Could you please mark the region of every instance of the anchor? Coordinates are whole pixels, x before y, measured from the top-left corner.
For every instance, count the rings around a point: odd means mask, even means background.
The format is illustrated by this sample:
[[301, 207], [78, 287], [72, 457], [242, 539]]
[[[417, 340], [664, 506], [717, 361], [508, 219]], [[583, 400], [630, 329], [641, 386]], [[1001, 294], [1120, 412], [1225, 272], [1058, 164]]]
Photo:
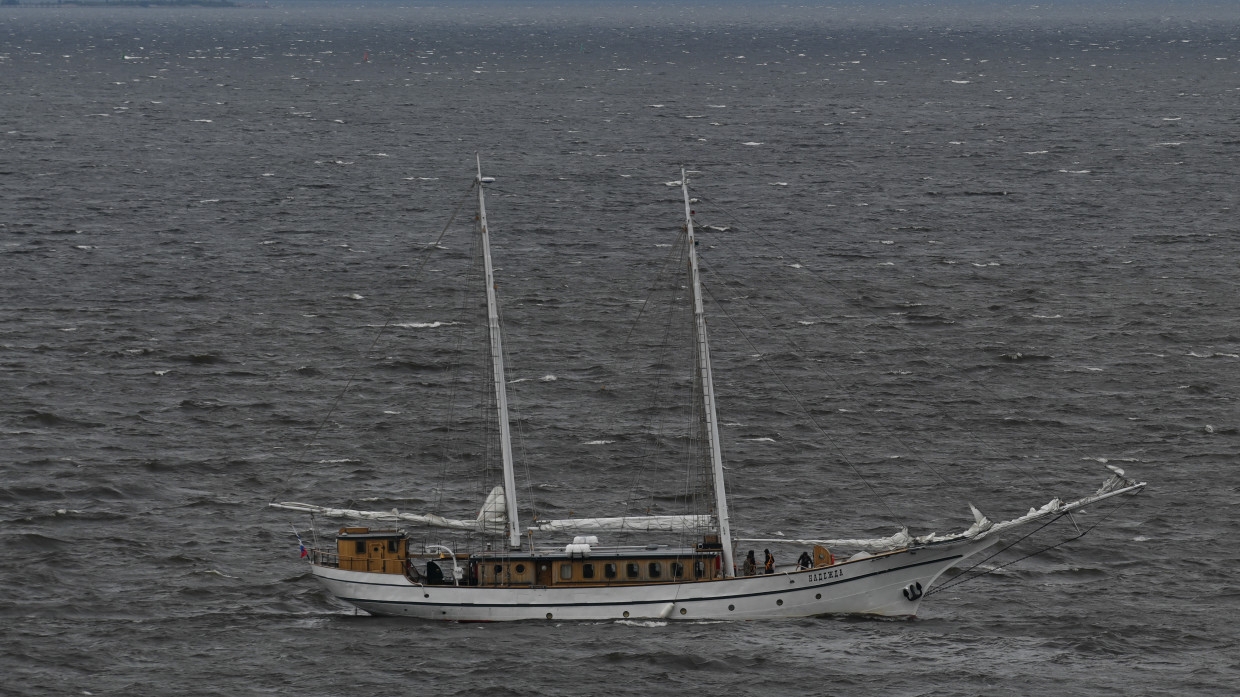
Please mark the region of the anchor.
[[910, 601], [915, 601], [919, 599], [923, 596], [923, 588], [919, 581], [907, 586], [902, 591], [905, 598]]

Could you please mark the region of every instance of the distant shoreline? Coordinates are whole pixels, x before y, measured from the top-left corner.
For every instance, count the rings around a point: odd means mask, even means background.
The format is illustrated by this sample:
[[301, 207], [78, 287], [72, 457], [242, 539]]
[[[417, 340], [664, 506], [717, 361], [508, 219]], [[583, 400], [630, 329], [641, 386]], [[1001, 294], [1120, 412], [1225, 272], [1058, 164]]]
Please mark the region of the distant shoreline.
[[181, 7], [185, 6], [202, 7], [241, 7], [241, 5], [231, 0], [40, 0], [36, 1], [6, 0], [0, 0], [0, 6], [7, 7], [50, 7], [69, 6], [92, 7]]

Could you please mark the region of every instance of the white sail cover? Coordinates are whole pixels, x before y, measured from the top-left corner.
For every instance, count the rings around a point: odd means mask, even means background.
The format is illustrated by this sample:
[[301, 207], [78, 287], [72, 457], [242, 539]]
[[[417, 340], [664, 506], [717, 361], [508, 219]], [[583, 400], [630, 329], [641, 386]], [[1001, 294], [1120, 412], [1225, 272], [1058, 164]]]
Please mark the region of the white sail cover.
[[507, 524], [506, 507], [503, 487], [497, 485], [489, 493], [477, 517], [473, 520], [450, 519], [433, 514], [400, 513], [396, 508], [389, 511], [365, 511], [352, 509], [334, 508], [294, 502], [270, 503], [271, 507], [334, 518], [399, 522], [434, 527], [481, 532], [504, 532]]
[[532, 529], [544, 532], [579, 531], [669, 532], [693, 531], [717, 528], [717, 521], [713, 515], [670, 515], [668, 516], [642, 516], [568, 519], [537, 521]]
[[911, 546], [947, 543], [964, 539], [978, 539], [1029, 523], [1043, 518], [1060, 516], [1110, 497], [1136, 491], [1146, 487], [1145, 483], [1124, 478], [1122, 469], [1105, 481], [1101, 487], [1093, 494], [1068, 503], [1055, 498], [1040, 508], [1031, 508], [1025, 515], [998, 523], [993, 523], [974, 507], [969, 505], [975, 522], [967, 529], [958, 533], [942, 535], [935, 533], [913, 537], [905, 527], [889, 537], [861, 539], [812, 539], [752, 538], [738, 539], [737, 542], [766, 543], [785, 543], [805, 545], [821, 545], [829, 547], [879, 552], [903, 549]]

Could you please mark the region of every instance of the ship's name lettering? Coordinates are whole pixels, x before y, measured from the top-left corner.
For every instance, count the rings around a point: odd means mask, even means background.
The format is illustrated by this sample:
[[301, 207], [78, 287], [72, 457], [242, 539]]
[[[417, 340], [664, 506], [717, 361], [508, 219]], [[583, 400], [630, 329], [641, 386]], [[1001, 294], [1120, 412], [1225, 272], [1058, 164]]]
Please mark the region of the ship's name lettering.
[[811, 573], [808, 580], [811, 582], [826, 580], [833, 578], [838, 578], [843, 576], [843, 569], [833, 569], [819, 572]]

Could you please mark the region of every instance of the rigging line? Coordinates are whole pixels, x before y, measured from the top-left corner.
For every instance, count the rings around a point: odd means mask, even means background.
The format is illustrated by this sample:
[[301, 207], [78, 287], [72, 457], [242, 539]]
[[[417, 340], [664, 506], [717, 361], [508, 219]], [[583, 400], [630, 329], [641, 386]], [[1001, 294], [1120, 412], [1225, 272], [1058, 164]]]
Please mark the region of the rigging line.
[[669, 284], [675, 284], [673, 275], [669, 269], [677, 265], [683, 254], [682, 249], [687, 239], [687, 234], [682, 232], [675, 244], [669, 245], [670, 249], [662, 264], [656, 273], [656, 279], [639, 308], [638, 314], [630, 324], [629, 328], [624, 341], [624, 345], [628, 345], [635, 329], [644, 315], [652, 297], [659, 289], [659, 281], [667, 275]]
[[[446, 490], [443, 483], [448, 481], [447, 473], [453, 458], [462, 456], [467, 450], [450, 425], [458, 422], [456, 416], [460, 396], [472, 394], [473, 402], [485, 403], [485, 388], [471, 381], [462, 380], [462, 375], [465, 371], [462, 360], [453, 360], [452, 371], [447, 382], [449, 393], [448, 413], [443, 423], [448, 424], [442, 443], [436, 502], [433, 511], [443, 513]], [[456, 310], [465, 320], [454, 334], [453, 355], [471, 360], [477, 360], [482, 351], [476, 347], [483, 345], [478, 327], [486, 324], [485, 312], [480, 311], [476, 301], [479, 294], [472, 286], [458, 287], [456, 292], [457, 304]], [[469, 261], [468, 278], [480, 277], [482, 264], [479, 240], [472, 234], [469, 239]], [[475, 471], [479, 493], [485, 489], [485, 473]], [[473, 392], [468, 391], [467, 386], [473, 386]], [[467, 314], [472, 307], [472, 316]], [[485, 438], [486, 424], [483, 428]]]
[[[634, 469], [625, 508], [625, 515], [629, 514], [635, 504], [640, 506], [637, 494], [640, 483], [646, 479], [645, 475], [654, 456], [655, 443], [663, 436], [663, 420], [655, 421], [659, 405], [671, 378], [659, 367], [652, 394], [646, 403], [654, 405], [645, 422], [649, 436], [642, 440], [643, 446], [639, 466]], [[655, 275], [655, 280], [646, 298], [641, 304], [638, 314], [630, 324], [623, 346], [631, 346], [634, 333], [644, 317], [648, 314], [647, 309], [653, 308], [652, 297], [657, 293], [667, 293], [674, 296], [677, 290], [673, 271], [681, 258], [687, 237], [683, 232], [672, 246]], [[667, 366], [669, 362], [667, 357], [672, 344], [670, 337], [676, 326], [678, 308], [674, 302], [667, 302], [662, 337], [657, 349], [655, 366]]]
[[[873, 410], [863, 408], [861, 412], [881, 430], [887, 433], [919, 462], [946, 484], [951, 482], [941, 473], [924, 457], [919, 449], [908, 442], [901, 436], [899, 430], [893, 427]], [[774, 331], [780, 334], [797, 355], [803, 359], [807, 355], [798, 342], [785, 330], [768, 321], [768, 326]], [[775, 285], [775, 289], [782, 293], [808, 312], [820, 323], [825, 323], [824, 319], [815, 315], [813, 310], [805, 306], [799, 298], [782, 285]], [[725, 285], [731, 284], [741, 288], [749, 289], [753, 287], [739, 281], [731, 281], [732, 277], [712, 265], [710, 271], [722, 279]], [[850, 389], [839, 381], [831, 370], [822, 372], [841, 392], [847, 393]], [[741, 296], [739, 299], [766, 319], [766, 315], [748, 300], [748, 296]], [[765, 362], [764, 354], [759, 354], [759, 359]], [[814, 425], [822, 430], [815, 420]], [[706, 255], [700, 254], [699, 257], [704, 259]]]
[[[894, 428], [873, 409], [862, 409], [862, 413], [881, 429], [888, 434], [917, 460], [947, 485], [950, 480], [926, 460], [920, 450], [900, 437], [899, 429]], [[787, 290], [786, 286], [773, 283], [776, 289], [793, 301], [813, 317], [819, 324], [825, 324], [826, 320], [816, 315], [814, 311], [806, 306], [796, 295]], [[806, 353], [790, 334], [776, 325], [770, 325], [771, 329], [779, 333], [799, 357], [806, 358]], [[843, 392], [848, 392], [849, 388], [837, 380], [835, 373], [828, 371], [821, 373]], [[713, 267], [712, 272], [726, 280], [733, 278]], [[741, 282], [734, 282], [743, 288], [750, 289], [754, 287]], [[756, 306], [748, 302], [748, 295], [741, 299], [756, 310]], [[767, 280], [771, 279], [768, 274]]]
[[[298, 463], [304, 462], [305, 455], [311, 445], [316, 442], [321, 432], [337, 409], [344, 396], [355, 381], [361, 369], [361, 361], [359, 361], [343, 387], [332, 402], [327, 413], [316, 428], [309, 440], [305, 442], [293, 462]], [[421, 263], [412, 276], [415, 279], [419, 277], [436, 249], [452, 225], [461, 209], [469, 199], [476, 182], [473, 182], [449, 217], [435, 242], [427, 247]], [[377, 343], [395, 319], [396, 314], [393, 310], [376, 333], [370, 344], [362, 353], [363, 357], [371, 355]], [[274, 502], [288, 489], [287, 485], [269, 501]], [[407, 289], [404, 297], [409, 297]]]
[[[873, 410], [867, 409], [861, 409], [862, 413], [885, 432], [891, 434], [895, 441], [933, 474], [946, 484], [950, 481], [925, 458], [920, 450], [900, 436], [898, 430], [893, 428]], [[764, 276], [767, 280], [772, 282], [774, 289], [781, 293], [811, 315], [819, 323], [825, 324], [826, 320], [813, 309], [809, 307], [795, 294], [791, 292], [782, 284], [774, 282], [770, 274]], [[836, 379], [834, 373], [826, 372], [825, 376], [844, 392], [848, 389], [840, 381]], [[798, 353], [802, 353], [797, 342], [789, 337], [785, 339]], [[964, 429], [980, 448], [983, 444], [972, 431]], [[787, 333], [777, 328], [775, 329], [787, 337]], [[741, 287], [749, 287], [742, 283], [736, 283]]]
[[759, 351], [739, 324], [736, 319], [719, 300], [707, 284], [702, 285], [716, 306], [729, 321], [737, 332], [756, 355], [764, 370], [777, 381], [819, 432], [832, 444], [839, 456], [871, 493], [884, 507], [893, 521], [900, 520], [888, 502], [886, 497], [878, 492], [852, 461], [845, 455], [841, 446], [818, 422], [788, 385], [784, 379], [770, 367], [761, 351]]
[[[927, 356], [931, 356], [929, 348], [915, 339], [905, 326], [891, 323], [889, 319], [879, 314], [862, 301], [856, 303], [876, 320], [903, 330], [906, 336], [910, 337], [912, 344]], [[968, 376], [966, 371], [947, 360], [937, 357], [933, 359], [963, 377], [966, 382], [996, 398], [1001, 397], [985, 383]], [[785, 256], [799, 258], [786, 252], [762, 233], [741, 223], [736, 216], [720, 206], [719, 208], [737, 227], [753, 234]], [[988, 449], [972, 430], [964, 426], [948, 412], [943, 414], [954, 423], [961, 426], [962, 430], [982, 449]], [[831, 287], [842, 295], [844, 291], [835, 283], [821, 278], [808, 266], [801, 264], [816, 282]], [[1053, 436], [1064, 447], [1074, 449], [1063, 438], [1046, 430], [1031, 420], [1025, 421], [1041, 434]], [[1030, 479], [1034, 484], [1041, 485], [1036, 473], [1025, 467], [1020, 467], [1022, 474]], [[699, 196], [700, 200], [715, 205], [709, 198]]]
[[1107, 520], [1118, 511], [1121, 505], [1129, 505], [1132, 501], [1123, 501], [1114, 506], [1095, 523], [1082, 531], [1078, 530], [1078, 534], [1064, 539], [1059, 542], [1035, 551], [996, 567], [973, 575], [968, 575], [971, 571], [987, 561], [1012, 548], [1017, 544], [1065, 517], [1075, 521], [1070, 512], [1060, 515], [975, 564], [964, 570], [960, 576], [940, 586], [931, 589], [925, 593], [926, 596], [982, 577], [1076, 540], [1085, 536]]

